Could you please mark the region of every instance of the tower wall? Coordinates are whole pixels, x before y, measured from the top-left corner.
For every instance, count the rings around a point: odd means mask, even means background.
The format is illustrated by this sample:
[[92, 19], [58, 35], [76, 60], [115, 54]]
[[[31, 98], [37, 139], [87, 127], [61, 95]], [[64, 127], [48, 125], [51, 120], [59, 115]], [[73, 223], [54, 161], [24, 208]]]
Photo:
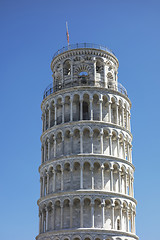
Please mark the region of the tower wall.
[[134, 198], [133, 183], [134, 179], [134, 167], [132, 163], [132, 135], [130, 131], [130, 113], [131, 103], [124, 88], [117, 81], [118, 60], [112, 53], [102, 50], [90, 48], [81, 48], [79, 49], [72, 49], [59, 54], [52, 60], [51, 67], [53, 74], [53, 85], [46, 89], [41, 106], [42, 112], [42, 133], [41, 137], [42, 147], [41, 149], [42, 153], [41, 164], [39, 168], [40, 176], [40, 199], [38, 200], [39, 212], [39, 234], [36, 240], [59, 239], [82, 239], [86, 240], [99, 239], [113, 240], [118, 239], [127, 240], [132, 239], [138, 239], [135, 232], [136, 201]]

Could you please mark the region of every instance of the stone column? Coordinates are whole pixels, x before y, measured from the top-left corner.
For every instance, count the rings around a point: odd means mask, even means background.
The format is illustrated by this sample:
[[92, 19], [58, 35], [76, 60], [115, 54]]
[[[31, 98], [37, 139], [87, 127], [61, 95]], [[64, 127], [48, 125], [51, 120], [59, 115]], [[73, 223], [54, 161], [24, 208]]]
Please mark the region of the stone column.
[[103, 154], [103, 129], [101, 129], [100, 136], [101, 134], [100, 140], [101, 138], [101, 154]]
[[92, 102], [93, 104], [93, 99], [90, 99], [90, 119], [92, 122], [93, 118], [93, 107]]
[[41, 230], [43, 230], [40, 232], [44, 233], [44, 213], [42, 209], [42, 226], [41, 224], [42, 228]]
[[125, 140], [123, 138], [123, 155], [124, 159], [126, 159], [125, 146]]
[[74, 98], [70, 97], [70, 122], [74, 121], [73, 120], [73, 99]]
[[104, 188], [104, 165], [102, 164], [101, 168], [101, 172], [102, 186], [102, 191]]
[[42, 226], [41, 228], [42, 224], [42, 214], [39, 210], [39, 233], [43, 232], [42, 231], [42, 228], [41, 230]]
[[134, 232], [136, 235], [136, 231], [135, 218], [135, 211], [133, 215], [134, 228]]
[[130, 147], [130, 161], [132, 164], [132, 144]]
[[125, 194], [127, 194], [127, 172], [125, 172]]
[[93, 132], [90, 133], [91, 143], [91, 152], [93, 155]]
[[81, 199], [80, 204], [80, 227], [83, 228], [83, 201]]
[[45, 195], [45, 176], [43, 176], [43, 198]]
[[62, 155], [64, 155], [64, 135], [62, 133]]
[[83, 189], [83, 165], [81, 165], [80, 168], [80, 189]]
[[70, 227], [72, 230], [73, 222], [73, 203], [71, 199], [70, 201]]
[[[73, 187], [73, 166], [71, 162], [70, 169], [71, 179], [70, 188], [72, 191]], [[73, 202], [72, 201], [72, 203], [73, 203]]]
[[54, 170], [52, 171], [53, 175], [53, 192], [55, 192], [56, 178], [56, 171]]
[[48, 161], [50, 158], [50, 139], [49, 138], [47, 139], [48, 145]]
[[48, 195], [49, 191], [49, 173], [47, 171], [47, 187], [46, 192]]
[[121, 170], [119, 168], [119, 183], [118, 181], [119, 185], [119, 191], [121, 194], [122, 191], [121, 186], [122, 188], [121, 183]]
[[101, 205], [102, 211], [102, 228], [104, 228], [105, 220], [105, 210], [104, 212], [105, 208], [105, 202], [103, 198]]
[[110, 132], [109, 137], [109, 154], [112, 155], [112, 134]]
[[43, 163], [44, 153], [43, 152], [44, 150], [42, 145], [41, 150], [41, 164]]
[[56, 136], [53, 137], [54, 143], [54, 159], [56, 156]]
[[41, 118], [42, 122], [42, 132], [44, 132], [44, 118], [43, 113]]
[[63, 169], [61, 165], [61, 191], [63, 191], [63, 185], [64, 181], [63, 176]]
[[49, 222], [48, 219], [48, 208], [47, 207], [45, 208], [46, 212], [46, 231], [48, 231]]
[[131, 197], [131, 177], [130, 172], [128, 176], [129, 178], [129, 194]]
[[112, 229], [115, 229], [114, 214], [114, 209], [115, 205], [113, 204], [112, 203], [111, 208], [112, 211], [111, 218]]
[[48, 111], [49, 109], [49, 119], [48, 122], [49, 120], [48, 124], [48, 128], [50, 128], [51, 115], [51, 108], [49, 107]]
[[116, 103], [116, 124], [118, 124], [118, 103]]
[[123, 223], [122, 214], [123, 205], [121, 205], [120, 208], [120, 230], [124, 229], [123, 228], [122, 223]]
[[46, 110], [45, 113], [45, 131], [46, 129], [46, 125], [47, 127], [46, 120]]
[[80, 120], [83, 120], [83, 99], [80, 99]]
[[124, 107], [122, 105], [122, 127], [124, 127]]
[[64, 122], [64, 114], [65, 112], [64, 105], [65, 107], [64, 103], [64, 99], [62, 102], [62, 125]]
[[128, 129], [128, 110], [126, 110], [126, 129]]
[[53, 225], [52, 227], [54, 228], [52, 228], [54, 231], [55, 227], [55, 213], [54, 202], [52, 202], [52, 213]]
[[129, 232], [129, 222], [128, 211], [129, 209], [127, 207], [126, 212], [126, 231]]
[[129, 145], [129, 141], [127, 144], [127, 160], [130, 161], [130, 156]]
[[107, 88], [107, 82], [106, 69], [106, 63], [104, 61], [104, 87]]
[[100, 110], [100, 121], [102, 121], [102, 105], [103, 101], [102, 96], [99, 100]]
[[73, 154], [73, 132], [70, 132], [70, 136], [71, 144], [71, 154]]
[[60, 221], [61, 219], [60, 223], [61, 222], [60, 226], [62, 230], [63, 226], [63, 203], [61, 201], [60, 205], [61, 211], [61, 216], [60, 214], [61, 218]]
[[43, 181], [41, 176], [40, 179], [40, 199], [43, 195]]
[[91, 172], [91, 188], [93, 191], [94, 187], [94, 170], [93, 166], [90, 168]]
[[91, 204], [91, 225], [93, 229], [94, 227], [94, 201], [92, 201]]
[[109, 109], [108, 113], [109, 121], [111, 124], [111, 103], [113, 102], [109, 101], [108, 104], [108, 111]]
[[44, 142], [44, 163], [46, 160], [46, 142]]
[[118, 135], [117, 140], [117, 157], [119, 157], [119, 141], [120, 139]]
[[55, 125], [57, 125], [57, 104], [55, 102]]
[[115, 169], [111, 168], [110, 169], [110, 191], [113, 191], [113, 170]]
[[129, 111], [128, 122], [128, 128], [131, 132], [131, 128], [130, 119], [131, 118], [130, 115], [131, 115]]
[[80, 132], [80, 152], [82, 155], [83, 151], [83, 132]]

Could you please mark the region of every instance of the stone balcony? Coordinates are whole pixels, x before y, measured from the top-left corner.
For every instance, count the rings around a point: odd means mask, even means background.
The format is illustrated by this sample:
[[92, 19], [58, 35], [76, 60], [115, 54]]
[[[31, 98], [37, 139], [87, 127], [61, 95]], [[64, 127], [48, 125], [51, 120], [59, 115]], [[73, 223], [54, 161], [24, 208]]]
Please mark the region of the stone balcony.
[[49, 84], [45, 90], [43, 95], [43, 99], [44, 99], [48, 96], [53, 93], [55, 93], [63, 89], [65, 89], [80, 86], [89, 86], [105, 88], [109, 90], [111, 89], [112, 90], [117, 91], [121, 93], [127, 97], [128, 97], [126, 89], [124, 88], [122, 84], [118, 83], [116, 87], [116, 85], [110, 85], [106, 88], [103, 81], [99, 81], [99, 79], [95, 79], [97, 80], [96, 82], [94, 81], [89, 80], [87, 77], [83, 77], [83, 76], [72, 82], [68, 79], [70, 78], [64, 79], [63, 85], [62, 83], [58, 83], [53, 85], [53, 83]]

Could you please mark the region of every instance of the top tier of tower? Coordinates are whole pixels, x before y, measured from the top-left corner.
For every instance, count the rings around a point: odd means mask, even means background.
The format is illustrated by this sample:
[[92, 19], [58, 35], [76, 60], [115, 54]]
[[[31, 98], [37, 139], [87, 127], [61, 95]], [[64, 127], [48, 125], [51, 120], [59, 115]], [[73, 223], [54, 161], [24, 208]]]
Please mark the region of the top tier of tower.
[[118, 60], [112, 52], [105, 48], [103, 48], [98, 45], [79, 44], [81, 45], [72, 45], [67, 48], [61, 50], [55, 54], [51, 64], [51, 68], [53, 72], [53, 86], [55, 91], [60, 89], [67, 88], [73, 86], [79, 86], [83, 85], [109, 88], [117, 91], [117, 80]]
[[122, 85], [118, 83], [117, 78], [118, 68], [119, 64], [117, 59], [113, 53], [109, 50], [99, 45], [96, 45], [84, 43], [85, 44], [80, 44], [72, 45], [63, 48], [55, 53], [53, 59], [51, 63], [51, 68], [53, 72], [53, 84], [50, 84], [45, 90], [43, 98], [47, 97], [51, 93], [59, 91], [59, 90], [76, 86], [88, 86], [101, 87], [109, 89], [118, 91], [122, 93], [127, 96], [127, 91]]

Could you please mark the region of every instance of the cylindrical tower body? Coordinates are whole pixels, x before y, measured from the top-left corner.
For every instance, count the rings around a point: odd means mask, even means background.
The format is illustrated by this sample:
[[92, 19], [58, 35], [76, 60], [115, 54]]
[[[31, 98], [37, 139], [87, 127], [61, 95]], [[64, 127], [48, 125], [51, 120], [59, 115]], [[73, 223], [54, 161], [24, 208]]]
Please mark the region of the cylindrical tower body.
[[42, 155], [41, 164], [39, 168], [40, 176], [40, 199], [38, 200], [39, 212], [39, 234], [36, 240], [54, 240], [58, 239], [81, 240], [133, 240], [138, 239], [135, 232], [136, 201], [133, 194], [134, 167], [132, 163], [132, 135], [130, 131], [130, 113], [131, 103], [124, 88], [117, 81], [118, 60], [112, 52], [107, 49], [97, 45], [79, 44], [65, 48], [56, 53], [51, 63], [51, 68], [53, 72], [53, 84], [47, 88], [44, 94], [44, 98], [41, 105], [43, 128], [41, 139], [42, 145]]

